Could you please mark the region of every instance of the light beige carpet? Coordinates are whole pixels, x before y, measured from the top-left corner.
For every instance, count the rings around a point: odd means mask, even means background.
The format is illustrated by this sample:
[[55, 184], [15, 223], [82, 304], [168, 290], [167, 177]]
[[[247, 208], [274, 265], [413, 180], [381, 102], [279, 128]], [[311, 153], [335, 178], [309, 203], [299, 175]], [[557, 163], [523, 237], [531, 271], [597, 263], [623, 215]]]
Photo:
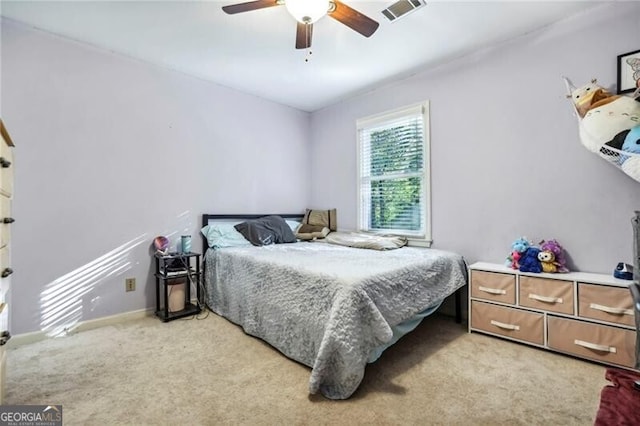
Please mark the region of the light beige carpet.
[[64, 425], [164, 424], [215, 425], [249, 424], [253, 425], [360, 424], [412, 425], [592, 425], [598, 408], [600, 391], [605, 384], [605, 367], [584, 361], [475, 333], [469, 334], [465, 325], [456, 324], [450, 317], [436, 315], [426, 319], [416, 330], [385, 352], [377, 362], [368, 366], [363, 383], [348, 401], [331, 401], [307, 392], [310, 369], [285, 357], [262, 341], [245, 335], [240, 328], [212, 313], [203, 320], [180, 320], [164, 323], [152, 317], [115, 326], [110, 326], [10, 349], [7, 400], [8, 404], [63, 404]]

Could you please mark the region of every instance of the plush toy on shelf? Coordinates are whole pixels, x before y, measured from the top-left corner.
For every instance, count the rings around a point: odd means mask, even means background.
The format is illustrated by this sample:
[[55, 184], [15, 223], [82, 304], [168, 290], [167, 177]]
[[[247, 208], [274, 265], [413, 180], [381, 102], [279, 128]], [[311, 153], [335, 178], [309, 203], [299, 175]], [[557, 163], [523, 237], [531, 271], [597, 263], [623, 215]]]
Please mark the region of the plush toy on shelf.
[[538, 259], [538, 255], [540, 252], [540, 248], [531, 246], [524, 253], [520, 260], [520, 265], [519, 270], [522, 272], [527, 272], [538, 273], [542, 272], [542, 266], [540, 260]]
[[566, 265], [565, 253], [563, 247], [554, 239], [552, 239], [547, 241], [543, 240], [540, 243], [540, 251], [548, 251], [554, 254], [554, 258], [553, 262], [555, 263], [556, 269], [554, 272], [564, 273], [569, 272], [569, 270]]
[[505, 262], [505, 266], [516, 270], [519, 269], [519, 262], [521, 258], [523, 253], [530, 247], [531, 243], [524, 237], [520, 237], [512, 243], [512, 250]]
[[538, 260], [540, 261], [542, 272], [549, 273], [553, 273], [557, 272], [557, 262], [555, 262], [555, 256], [553, 252], [549, 250], [543, 250], [538, 253]]

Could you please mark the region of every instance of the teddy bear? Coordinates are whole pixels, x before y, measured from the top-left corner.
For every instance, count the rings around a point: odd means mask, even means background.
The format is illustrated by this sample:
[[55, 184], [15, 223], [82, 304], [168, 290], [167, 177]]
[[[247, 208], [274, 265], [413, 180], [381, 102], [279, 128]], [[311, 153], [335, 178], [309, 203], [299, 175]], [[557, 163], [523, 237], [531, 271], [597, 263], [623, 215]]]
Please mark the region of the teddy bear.
[[512, 250], [505, 262], [505, 266], [515, 270], [519, 269], [519, 262], [523, 253], [530, 247], [530, 243], [525, 237], [520, 237], [512, 243]]
[[563, 247], [554, 239], [546, 241], [542, 240], [539, 245], [541, 251], [549, 251], [553, 253], [555, 259], [554, 260], [556, 268], [556, 272], [563, 273], [570, 272], [566, 265], [566, 261]]
[[519, 264], [520, 264], [519, 269], [522, 272], [529, 272], [538, 273], [542, 272], [542, 268], [541, 263], [538, 258], [538, 254], [540, 253], [540, 249], [537, 247], [529, 247], [524, 253], [520, 259]]
[[555, 256], [553, 252], [549, 250], [543, 250], [539, 252], [537, 257], [541, 264], [542, 272], [549, 273], [553, 273], [557, 272], [557, 264], [555, 261]]

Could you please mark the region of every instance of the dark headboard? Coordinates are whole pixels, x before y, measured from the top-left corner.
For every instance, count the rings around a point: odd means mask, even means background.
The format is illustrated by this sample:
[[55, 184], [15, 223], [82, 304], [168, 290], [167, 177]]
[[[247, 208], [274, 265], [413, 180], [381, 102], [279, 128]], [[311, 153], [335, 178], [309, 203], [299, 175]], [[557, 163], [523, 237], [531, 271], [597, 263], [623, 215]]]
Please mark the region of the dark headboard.
[[[250, 219], [254, 219], [270, 215], [277, 215], [287, 219], [302, 220], [305, 214], [302, 213], [298, 214], [202, 214], [202, 228], [209, 224], [210, 222], [214, 221], [245, 220]], [[208, 247], [207, 239], [200, 232], [202, 239], [202, 255], [204, 256]]]

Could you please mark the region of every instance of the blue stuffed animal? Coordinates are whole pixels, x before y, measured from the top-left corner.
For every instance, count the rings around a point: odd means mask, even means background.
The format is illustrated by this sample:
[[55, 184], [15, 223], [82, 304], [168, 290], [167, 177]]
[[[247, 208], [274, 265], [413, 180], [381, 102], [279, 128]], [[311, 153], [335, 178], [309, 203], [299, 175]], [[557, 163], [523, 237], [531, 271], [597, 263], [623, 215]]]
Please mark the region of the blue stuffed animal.
[[600, 153], [611, 156], [609, 159], [621, 166], [630, 156], [622, 154], [607, 148], [607, 146], [613, 147], [619, 151], [623, 151], [636, 154], [640, 154], [640, 124], [629, 129], [624, 130], [615, 135], [611, 141], [605, 143], [605, 145], [600, 149]]
[[512, 251], [508, 256], [505, 262], [505, 266], [509, 267], [516, 270], [519, 269], [519, 263], [520, 259], [525, 251], [530, 247], [531, 243], [524, 237], [520, 237], [512, 243]]
[[622, 145], [622, 150], [628, 152], [640, 154], [640, 124], [630, 129], [626, 136]]
[[522, 272], [529, 272], [538, 273], [542, 272], [542, 266], [538, 258], [538, 254], [540, 251], [540, 249], [536, 247], [529, 247], [525, 252], [521, 258], [519, 262], [520, 267], [518, 269]]

